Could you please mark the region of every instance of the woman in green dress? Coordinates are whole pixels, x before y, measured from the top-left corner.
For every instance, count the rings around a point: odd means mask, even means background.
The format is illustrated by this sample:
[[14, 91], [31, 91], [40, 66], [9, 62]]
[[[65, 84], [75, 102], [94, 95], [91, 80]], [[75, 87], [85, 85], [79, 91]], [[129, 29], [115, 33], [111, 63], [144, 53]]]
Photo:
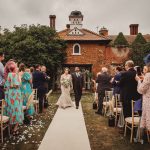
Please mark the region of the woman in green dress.
[[[25, 66], [21, 68], [22, 73], [23, 71], [21, 78], [20, 76], [21, 80], [22, 83], [21, 84], [21, 89], [23, 100], [23, 106], [26, 106], [27, 104], [28, 99], [30, 95], [32, 92], [32, 87], [31, 89], [32, 81], [32, 77], [30, 73], [27, 71], [30, 69], [25, 69]], [[35, 112], [33, 103], [31, 103], [28, 108], [25, 112], [25, 115], [30, 117], [34, 115]]]
[[20, 81], [17, 71], [17, 65], [14, 63], [10, 63], [8, 69], [9, 69], [5, 84], [6, 91], [5, 92], [6, 110], [5, 108], [7, 116], [9, 116], [10, 120], [10, 125], [11, 123], [12, 127], [14, 126], [13, 130], [13, 134], [15, 134], [16, 133], [18, 129], [18, 125], [23, 123], [24, 115], [22, 107], [23, 105], [22, 97], [20, 87], [21, 82]]

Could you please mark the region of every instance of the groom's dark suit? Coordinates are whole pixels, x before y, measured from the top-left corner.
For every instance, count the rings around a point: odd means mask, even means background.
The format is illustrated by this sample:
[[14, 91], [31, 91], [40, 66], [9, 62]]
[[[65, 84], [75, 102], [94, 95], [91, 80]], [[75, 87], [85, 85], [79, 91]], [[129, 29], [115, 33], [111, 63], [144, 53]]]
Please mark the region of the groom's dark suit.
[[76, 73], [76, 72], [72, 74], [73, 89], [74, 91], [75, 97], [75, 101], [77, 108], [79, 105], [79, 104], [82, 94], [82, 90], [84, 83], [83, 75], [80, 73]]

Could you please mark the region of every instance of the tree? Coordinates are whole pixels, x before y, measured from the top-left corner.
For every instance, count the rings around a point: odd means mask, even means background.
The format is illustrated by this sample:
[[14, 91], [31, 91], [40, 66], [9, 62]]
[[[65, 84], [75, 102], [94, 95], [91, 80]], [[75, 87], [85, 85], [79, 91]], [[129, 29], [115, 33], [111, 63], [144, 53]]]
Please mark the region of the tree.
[[32, 66], [35, 64], [39, 64], [44, 65], [48, 68], [48, 72], [50, 72], [50, 76], [52, 77], [56, 77], [57, 71], [57, 70], [65, 60], [65, 55], [66, 57], [65, 51], [66, 45], [65, 41], [61, 40], [58, 36], [56, 31], [52, 29], [47, 26], [40, 25], [34, 26], [36, 25], [30, 25], [29, 27], [26, 25], [21, 25], [21, 27], [14, 27], [14, 31], [10, 32], [8, 29], [4, 29], [3, 33], [0, 37], [0, 50], [4, 50], [6, 59], [4, 60], [8, 61], [10, 59], [14, 59], [19, 63], [24, 63], [28, 66]]
[[117, 46], [128, 46], [129, 45], [122, 32], [120, 32], [114, 41], [114, 45]]
[[145, 39], [141, 33], [138, 33], [138, 34], [132, 44], [133, 45], [146, 44], [146, 40]]
[[136, 66], [137, 65], [143, 67], [144, 65], [143, 57], [144, 58], [149, 52], [150, 54], [150, 43], [147, 43], [145, 39], [144, 38], [140, 32], [136, 37], [134, 41], [131, 46], [132, 50], [131, 58], [134, 62]]

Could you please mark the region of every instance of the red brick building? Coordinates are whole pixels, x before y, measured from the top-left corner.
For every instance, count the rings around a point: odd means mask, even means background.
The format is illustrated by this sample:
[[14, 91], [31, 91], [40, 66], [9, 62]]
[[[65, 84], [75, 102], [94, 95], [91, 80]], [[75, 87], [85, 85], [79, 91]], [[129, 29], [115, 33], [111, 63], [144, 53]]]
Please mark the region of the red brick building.
[[[110, 43], [114, 41], [117, 36], [118, 35], [113, 35], [113, 36], [108, 34], [108, 30], [104, 27], [100, 29], [99, 34], [98, 34], [87, 29], [84, 29], [82, 24], [83, 18], [83, 14], [79, 11], [72, 11], [69, 17], [70, 24], [66, 24], [66, 29], [63, 30], [58, 33], [60, 37], [66, 41], [67, 41], [67, 47], [66, 51], [67, 55], [67, 59], [64, 65], [62, 66], [71, 68], [72, 71], [76, 65], [77, 66], [81, 67], [81, 69], [86, 70], [86, 69], [93, 72], [95, 74], [100, 71], [101, 67], [104, 66], [110, 67], [115, 65], [124, 63], [124, 62], [128, 57], [128, 56], [130, 49], [126, 47], [117, 48], [113, 47], [110, 46]], [[134, 24], [130, 25], [130, 35], [124, 37], [127, 39], [128, 43], [132, 43], [134, 40], [138, 32], [138, 24]], [[50, 26], [55, 29], [55, 22], [56, 16], [52, 15], [50, 15]], [[145, 39], [150, 42], [150, 35], [144, 35]]]
[[100, 69], [104, 62], [105, 57], [105, 53], [107, 45], [109, 44], [111, 40], [107, 37], [100, 35], [82, 27], [83, 16], [80, 11], [72, 11], [69, 17], [70, 24], [67, 25], [67, 29], [65, 29], [59, 32], [59, 37], [67, 41], [67, 50], [66, 48], [67, 56], [67, 60], [64, 65], [71, 68], [77, 66], [81, 67], [83, 69], [87, 69], [95, 73], [100, 71]]

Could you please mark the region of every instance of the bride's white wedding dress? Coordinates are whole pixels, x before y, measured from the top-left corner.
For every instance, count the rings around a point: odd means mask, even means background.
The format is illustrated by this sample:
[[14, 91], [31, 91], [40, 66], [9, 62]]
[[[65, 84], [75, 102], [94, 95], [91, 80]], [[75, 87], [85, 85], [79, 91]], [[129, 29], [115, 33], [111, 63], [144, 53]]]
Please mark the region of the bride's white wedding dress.
[[64, 74], [62, 75], [61, 76], [60, 82], [61, 84], [61, 96], [59, 98], [57, 103], [55, 104], [57, 105], [61, 108], [62, 108], [66, 109], [65, 108], [74, 106], [72, 101], [71, 99], [70, 92], [72, 84], [72, 78], [70, 74], [66, 75]]

